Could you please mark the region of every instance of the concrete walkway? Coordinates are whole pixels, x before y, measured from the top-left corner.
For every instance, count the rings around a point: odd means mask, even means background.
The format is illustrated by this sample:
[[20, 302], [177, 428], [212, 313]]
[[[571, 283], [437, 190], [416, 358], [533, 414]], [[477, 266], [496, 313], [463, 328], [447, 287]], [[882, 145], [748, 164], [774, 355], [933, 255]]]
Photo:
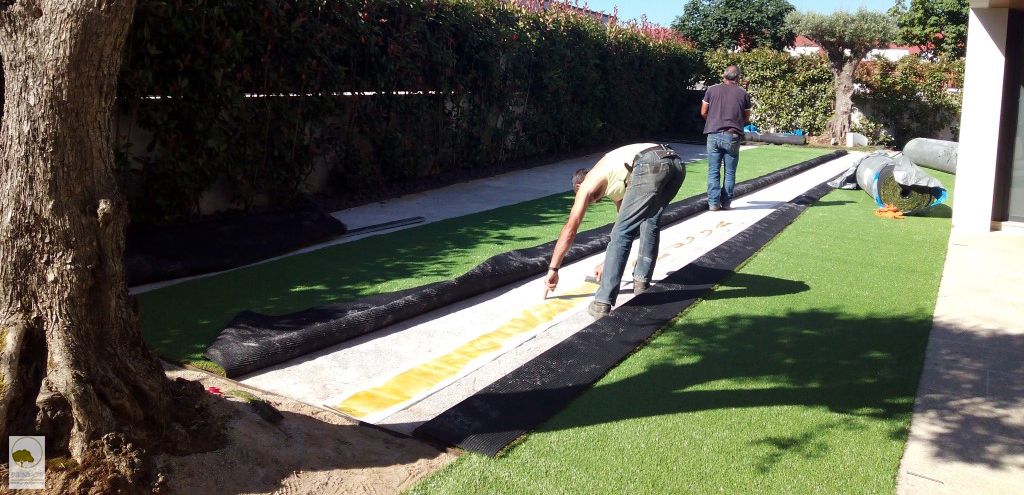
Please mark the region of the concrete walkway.
[[900, 467], [897, 493], [901, 495], [1004, 494], [1024, 495], [1024, 233], [993, 232], [989, 234], [951, 237], [908, 441]]
[[[422, 216], [429, 223], [476, 213], [569, 191], [571, 187], [571, 177], [576, 170], [593, 166], [606, 152], [600, 152], [565, 160], [548, 165], [515, 171], [492, 177], [454, 184], [443, 188], [412, 194], [331, 213], [334, 217], [345, 223], [350, 230], [413, 216]], [[687, 163], [706, 158], [706, 146], [678, 143], [667, 143]], [[376, 234], [365, 234], [345, 237], [332, 243], [346, 242]]]

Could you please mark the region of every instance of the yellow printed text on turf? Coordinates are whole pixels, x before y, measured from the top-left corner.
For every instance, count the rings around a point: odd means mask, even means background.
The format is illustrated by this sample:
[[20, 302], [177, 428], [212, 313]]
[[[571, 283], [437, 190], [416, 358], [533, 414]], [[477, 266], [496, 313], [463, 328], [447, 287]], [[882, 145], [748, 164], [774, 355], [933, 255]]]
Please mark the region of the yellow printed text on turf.
[[335, 407], [353, 418], [363, 419], [370, 415], [384, 411], [413, 399], [455, 377], [468, 365], [481, 357], [501, 350], [506, 343], [519, 335], [531, 332], [540, 325], [573, 308], [577, 303], [576, 297], [593, 293], [595, 284], [586, 283], [555, 298], [549, 299], [522, 312], [499, 327], [460, 346], [451, 352], [400, 373], [381, 385], [354, 393]]

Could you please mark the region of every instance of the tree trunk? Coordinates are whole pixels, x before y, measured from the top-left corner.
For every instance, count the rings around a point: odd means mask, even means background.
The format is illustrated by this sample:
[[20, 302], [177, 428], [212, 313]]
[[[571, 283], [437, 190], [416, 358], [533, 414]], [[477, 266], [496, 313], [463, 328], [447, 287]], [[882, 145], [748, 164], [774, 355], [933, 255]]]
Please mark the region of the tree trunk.
[[843, 52], [829, 53], [830, 65], [834, 77], [835, 95], [834, 112], [827, 125], [827, 130], [834, 145], [844, 145], [846, 138], [846, 134], [851, 130], [851, 117], [853, 106], [852, 97], [854, 90], [854, 74], [859, 63], [860, 59], [855, 56], [846, 56]]
[[[0, 0], [0, 50], [4, 65], [6, 88], [0, 142], [0, 399], [0, 435], [47, 435], [47, 453], [68, 452], [79, 460], [102, 439], [109, 445], [111, 432], [119, 436], [118, 444], [181, 453], [195, 449], [196, 417], [202, 407], [202, 389], [196, 384], [169, 382], [156, 356], [143, 341], [127, 291], [123, 260], [128, 213], [116, 186], [111, 140], [111, 112], [124, 43], [134, 10], [135, 0]], [[180, 400], [195, 401], [185, 407]]]

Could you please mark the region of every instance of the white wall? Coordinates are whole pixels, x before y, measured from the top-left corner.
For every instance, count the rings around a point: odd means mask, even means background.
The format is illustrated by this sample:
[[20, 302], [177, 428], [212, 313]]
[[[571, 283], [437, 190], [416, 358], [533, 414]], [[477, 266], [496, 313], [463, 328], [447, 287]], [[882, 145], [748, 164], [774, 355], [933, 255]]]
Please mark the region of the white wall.
[[909, 49], [903, 48], [892, 48], [888, 49], [876, 49], [870, 51], [866, 58], [868, 60], [875, 60], [881, 58], [885, 58], [891, 61], [897, 61], [909, 55], [910, 53]]
[[1000, 115], [1003, 104], [1003, 90], [1008, 18], [1008, 8], [989, 9], [971, 8], [970, 12], [957, 169], [954, 197], [953, 230], [958, 233], [990, 232], [996, 171], [996, 157], [999, 143]]
[[791, 47], [785, 49], [790, 55], [794, 56], [809, 55], [816, 54], [820, 53], [820, 47]]

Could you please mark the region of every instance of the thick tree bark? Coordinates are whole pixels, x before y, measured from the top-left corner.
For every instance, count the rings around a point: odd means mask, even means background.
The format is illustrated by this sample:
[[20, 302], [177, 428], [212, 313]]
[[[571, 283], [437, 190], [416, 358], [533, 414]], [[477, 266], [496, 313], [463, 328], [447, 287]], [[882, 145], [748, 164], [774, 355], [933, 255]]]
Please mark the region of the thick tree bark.
[[851, 130], [851, 118], [853, 107], [852, 97], [854, 90], [854, 74], [862, 57], [855, 55], [847, 55], [841, 50], [829, 50], [828, 55], [830, 67], [834, 77], [835, 97], [833, 114], [827, 124], [827, 130], [833, 144], [844, 145], [846, 138], [846, 134]]
[[195, 405], [181, 407], [182, 396], [201, 402], [196, 386], [168, 381], [156, 356], [142, 339], [127, 291], [123, 263], [127, 210], [116, 186], [111, 140], [111, 112], [124, 42], [134, 12], [135, 0], [0, 0], [0, 50], [4, 65], [6, 88], [0, 142], [0, 417], [0, 439], [10, 434], [46, 434], [48, 452], [66, 451], [81, 460], [91, 444], [113, 432], [150, 451], [185, 452], [194, 447], [189, 416], [197, 413]]

